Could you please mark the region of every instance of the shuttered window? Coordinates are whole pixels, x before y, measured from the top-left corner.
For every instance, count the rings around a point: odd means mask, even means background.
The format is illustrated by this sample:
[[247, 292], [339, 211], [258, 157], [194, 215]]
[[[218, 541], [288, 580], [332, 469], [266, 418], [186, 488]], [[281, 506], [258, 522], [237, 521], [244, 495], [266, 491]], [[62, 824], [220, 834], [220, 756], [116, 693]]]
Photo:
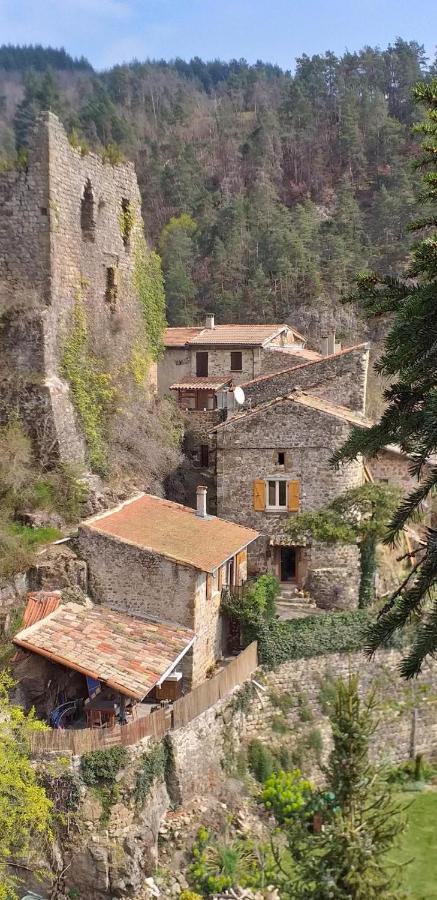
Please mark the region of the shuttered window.
[[288, 510], [292, 512], [298, 512], [300, 507], [300, 484], [298, 480], [293, 480], [288, 483]]
[[264, 480], [257, 480], [253, 482], [253, 506], [255, 510], [260, 511], [264, 510], [266, 505], [265, 498], [265, 490], [266, 486]]

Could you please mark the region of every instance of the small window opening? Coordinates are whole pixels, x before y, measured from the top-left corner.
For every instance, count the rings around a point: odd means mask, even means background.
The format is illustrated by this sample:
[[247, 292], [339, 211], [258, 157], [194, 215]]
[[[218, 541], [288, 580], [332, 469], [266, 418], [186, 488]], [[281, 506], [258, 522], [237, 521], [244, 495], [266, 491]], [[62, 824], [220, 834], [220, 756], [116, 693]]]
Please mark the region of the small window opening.
[[283, 451], [278, 451], [277, 456], [277, 464], [281, 466], [284, 466], [285, 464], [285, 452]]
[[201, 467], [206, 468], [209, 466], [209, 446], [204, 444], [200, 446], [200, 463]]
[[81, 201], [81, 222], [82, 236], [84, 240], [94, 242], [95, 238], [94, 200], [94, 197], [90, 180], [87, 179]]
[[242, 351], [231, 351], [231, 371], [242, 371]]
[[120, 220], [121, 233], [124, 247], [128, 251], [130, 247], [130, 238], [133, 226], [133, 214], [130, 202], [127, 198], [122, 198], [121, 203], [122, 210]]
[[40, 207], [40, 211], [43, 216], [47, 216], [48, 215], [48, 211], [47, 207]]
[[105, 300], [108, 304], [112, 312], [116, 306], [117, 295], [116, 272], [115, 267], [108, 267], [106, 270], [106, 281]]

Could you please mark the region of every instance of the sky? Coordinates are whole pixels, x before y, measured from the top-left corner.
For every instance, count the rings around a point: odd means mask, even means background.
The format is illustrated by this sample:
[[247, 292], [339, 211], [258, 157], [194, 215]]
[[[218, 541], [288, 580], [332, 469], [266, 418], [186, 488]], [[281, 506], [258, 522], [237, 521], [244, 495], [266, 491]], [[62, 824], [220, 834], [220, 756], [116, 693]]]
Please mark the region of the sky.
[[181, 57], [187, 59], [197, 55], [204, 59], [245, 57], [250, 63], [260, 59], [278, 64], [285, 69], [293, 69], [295, 58], [305, 53], [310, 55], [331, 50], [339, 54], [369, 45], [385, 47], [398, 36], [424, 44], [429, 57], [434, 60], [437, 43], [437, 0], [284, 0], [0, 0], [0, 43], [38, 43], [65, 48], [73, 55], [85, 55], [97, 69], [134, 59]]

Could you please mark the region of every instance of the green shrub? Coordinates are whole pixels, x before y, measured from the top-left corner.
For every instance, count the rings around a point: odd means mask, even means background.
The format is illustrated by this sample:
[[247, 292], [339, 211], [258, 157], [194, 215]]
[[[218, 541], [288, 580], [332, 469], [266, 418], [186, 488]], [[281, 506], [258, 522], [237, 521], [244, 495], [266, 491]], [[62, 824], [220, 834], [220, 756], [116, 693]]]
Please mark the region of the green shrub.
[[297, 695], [298, 709], [298, 713], [299, 717], [302, 722], [309, 722], [313, 720], [313, 714], [311, 708], [309, 707], [307, 695], [304, 693], [300, 693]]
[[167, 763], [167, 756], [166, 745], [163, 740], [161, 743], [157, 744], [149, 751], [143, 754], [141, 761], [141, 767], [136, 776], [136, 783], [134, 793], [135, 801], [138, 806], [142, 805], [147, 797], [153, 784], [159, 780], [163, 780], [165, 776]]
[[272, 752], [265, 744], [256, 739], [250, 742], [248, 749], [248, 766], [252, 774], [259, 783], [263, 784], [277, 768], [277, 764]]
[[306, 737], [305, 741], [306, 745], [309, 750], [313, 751], [318, 761], [320, 761], [321, 754], [323, 749], [323, 737], [321, 731], [316, 728], [310, 731]]
[[279, 709], [283, 715], [287, 715], [288, 712], [294, 707], [295, 703], [290, 693], [286, 691], [287, 692], [279, 693], [272, 690], [269, 694], [269, 698], [272, 705]]
[[295, 816], [303, 810], [309, 802], [313, 789], [311, 783], [303, 777], [299, 768], [288, 772], [281, 771], [274, 773], [267, 779], [262, 792], [262, 801], [266, 809], [273, 813], [278, 822], [282, 823]]
[[248, 838], [240, 838], [219, 840], [208, 831], [205, 827], [201, 826], [198, 831], [197, 837], [192, 849], [192, 856], [193, 860], [189, 870], [189, 877], [196, 891], [208, 896], [227, 891], [234, 888], [255, 888], [259, 886], [261, 881], [261, 872], [253, 844]]
[[126, 748], [119, 746], [108, 748], [109, 749], [91, 751], [84, 754], [81, 758], [81, 776], [86, 785], [92, 786], [104, 783], [114, 783], [117, 774], [126, 765], [128, 758], [128, 754]]
[[285, 719], [281, 716], [277, 715], [272, 718], [271, 727], [273, 732], [277, 734], [284, 734], [289, 731], [289, 727]]

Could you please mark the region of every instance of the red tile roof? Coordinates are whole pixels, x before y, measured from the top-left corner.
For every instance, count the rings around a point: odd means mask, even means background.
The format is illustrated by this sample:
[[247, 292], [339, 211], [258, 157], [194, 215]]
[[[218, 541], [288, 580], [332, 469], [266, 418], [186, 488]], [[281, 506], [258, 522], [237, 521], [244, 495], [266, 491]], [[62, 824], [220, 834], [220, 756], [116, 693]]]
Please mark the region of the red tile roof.
[[170, 327], [165, 330], [163, 340], [166, 347], [176, 346], [183, 346], [199, 333], [203, 330], [203, 326], [201, 327]]
[[60, 606], [48, 616], [15, 635], [14, 642], [20, 647], [99, 680], [116, 690], [136, 699], [143, 699], [155, 684], [172, 669], [181, 656], [188, 650], [194, 639], [194, 631], [177, 625], [148, 621], [116, 612], [104, 606], [87, 606], [73, 603]]
[[195, 389], [200, 390], [217, 390], [226, 385], [231, 383], [232, 379], [223, 379], [203, 377], [196, 378], [192, 376], [192, 378], [180, 383], [175, 383], [170, 386], [170, 390], [191, 390]]
[[23, 617], [23, 626], [26, 628], [43, 619], [57, 609], [61, 602], [62, 596], [60, 591], [38, 591], [27, 593], [27, 603]]
[[213, 516], [199, 517], [194, 509], [152, 495], [142, 494], [122, 504], [118, 507], [96, 516], [84, 522], [80, 527], [81, 531], [93, 531], [166, 557], [183, 565], [188, 565], [205, 572], [212, 573], [223, 563], [244, 548], [259, 536], [256, 531]]
[[164, 343], [166, 347], [177, 346], [261, 346], [288, 328], [292, 333], [294, 338], [300, 341], [305, 341], [304, 337], [292, 327], [283, 324], [232, 324], [216, 325], [212, 328], [189, 328], [183, 327], [166, 329], [164, 336]]

